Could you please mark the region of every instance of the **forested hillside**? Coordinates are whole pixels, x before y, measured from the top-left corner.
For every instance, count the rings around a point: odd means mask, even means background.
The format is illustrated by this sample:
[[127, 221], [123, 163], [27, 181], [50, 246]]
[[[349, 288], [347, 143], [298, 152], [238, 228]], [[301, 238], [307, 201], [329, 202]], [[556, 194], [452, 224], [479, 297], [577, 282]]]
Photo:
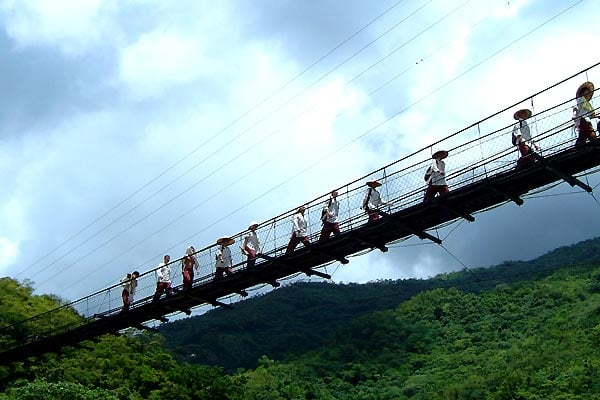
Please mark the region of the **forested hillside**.
[[[24, 363], [15, 363], [9, 366], [0, 365], [0, 391], [7, 389], [4, 394], [0, 394], [0, 400], [68, 400], [125, 399], [132, 400], [151, 399], [155, 400], [205, 398], [223, 399], [232, 398], [238, 387], [237, 378], [224, 375], [219, 368], [178, 363], [164, 347], [164, 338], [159, 335], [133, 332], [119, 337], [106, 336], [99, 338], [97, 342], [83, 342], [76, 348], [66, 348], [62, 355], [48, 354], [40, 359], [31, 359]], [[11, 278], [0, 278], [0, 324], [5, 326], [58, 307], [64, 302], [59, 297], [44, 295], [32, 295], [33, 289], [28, 283], [21, 284]], [[27, 325], [33, 332], [18, 328], [10, 332], [14, 338], [34, 334], [35, 330], [44, 331], [51, 327], [42, 325], [45, 319], [38, 324]], [[67, 323], [74, 318], [82, 318], [66, 306], [61, 313], [57, 313], [53, 323], [58, 324]], [[0, 346], [7, 338], [0, 336]]]
[[243, 374], [247, 379], [246, 392], [247, 398], [384, 399], [600, 399], [600, 298], [598, 281], [600, 269], [571, 267], [563, 269], [544, 279], [511, 285], [501, 284], [493, 290], [477, 294], [462, 292], [456, 289], [437, 289], [421, 293], [394, 310], [376, 312], [362, 317], [340, 330], [321, 348], [282, 364], [263, 358], [258, 368]]
[[[7, 278], [0, 278], [0, 326], [8, 326], [20, 321], [27, 319], [58, 307], [65, 302], [56, 296], [50, 295], [32, 296], [33, 289], [29, 282], [20, 283], [14, 280]], [[55, 322], [57, 325], [66, 324], [79, 320], [81, 317], [68, 307], [64, 307], [60, 312], [56, 312], [56, 318]], [[10, 332], [12, 339], [18, 341], [23, 337], [35, 332], [24, 331], [25, 327], [18, 326]], [[28, 327], [33, 330], [43, 330], [47, 327], [32, 322]], [[0, 346], [4, 345], [8, 338], [0, 335]]]
[[557, 267], [578, 264], [600, 264], [600, 239], [593, 239], [570, 246], [562, 247], [531, 261], [508, 261], [498, 266], [440, 275], [432, 279], [422, 280], [413, 279], [394, 281], [383, 281], [364, 284], [337, 285], [328, 283], [299, 283], [281, 288], [265, 295], [243, 301], [234, 305], [234, 310], [218, 309], [200, 316], [177, 321], [162, 326], [160, 331], [167, 339], [167, 345], [179, 360], [195, 363], [222, 366], [228, 371], [233, 371], [239, 367], [254, 368], [260, 356], [265, 355], [274, 360], [281, 360], [288, 356], [301, 353], [322, 346], [326, 338], [358, 317], [375, 311], [392, 309], [420, 292], [433, 289], [454, 287], [460, 290], [475, 293], [492, 288], [501, 283], [512, 283], [544, 276], [552, 273]]
[[[308, 319], [317, 312], [303, 311], [307, 320], [294, 322], [280, 330], [293, 339], [287, 346], [297, 351], [285, 353], [286, 361], [277, 361], [267, 356], [260, 357], [257, 367], [224, 374], [220, 368], [179, 362], [165, 348], [165, 339], [160, 335], [133, 331], [118, 337], [106, 336], [77, 348], [68, 348], [60, 355], [48, 354], [42, 358], [0, 367], [0, 400], [117, 399], [121, 400], [272, 399], [597, 399], [600, 387], [600, 241], [595, 239], [554, 251], [532, 262], [508, 262], [494, 268], [449, 274], [430, 280], [405, 282], [416, 294], [406, 301], [400, 299], [410, 295], [396, 292], [401, 282], [381, 282], [370, 285], [347, 285], [340, 289], [333, 285], [296, 285], [249, 302], [248, 307], [258, 304], [268, 311], [268, 298], [273, 297], [288, 310], [276, 324], [297, 319], [296, 304], [309, 308], [318, 299], [320, 313], [329, 308], [328, 318], [337, 319], [337, 327], [325, 334]], [[32, 295], [30, 287], [4, 277], [0, 282], [0, 315], [3, 321], [14, 321], [60, 303], [59, 298]], [[252, 340], [268, 342], [281, 339], [256, 329]], [[321, 340], [308, 351], [300, 352], [298, 344], [319, 336]], [[354, 296], [357, 304], [344, 309], [345, 317], [339, 318], [337, 304], [349, 303]], [[222, 315], [246, 314], [241, 306]], [[230, 331], [231, 327], [223, 322], [222, 330], [209, 333], [216, 335]], [[370, 301], [382, 309], [369, 313]], [[384, 301], [400, 303], [383, 310]], [[65, 308], [64, 318], [78, 317]], [[293, 300], [282, 295], [298, 290]], [[304, 295], [304, 302], [295, 302]]]

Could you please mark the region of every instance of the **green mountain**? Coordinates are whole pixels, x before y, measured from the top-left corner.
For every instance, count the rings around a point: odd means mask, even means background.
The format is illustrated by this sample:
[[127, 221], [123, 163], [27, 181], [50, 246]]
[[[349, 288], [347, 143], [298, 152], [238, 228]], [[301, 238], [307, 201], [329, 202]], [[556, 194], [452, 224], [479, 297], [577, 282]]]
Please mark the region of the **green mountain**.
[[[105, 336], [55, 354], [0, 367], [0, 400], [105, 400], [288, 399], [445, 399], [562, 399], [600, 399], [600, 239], [595, 239], [556, 250], [530, 262], [507, 262], [492, 268], [446, 274], [428, 280], [388, 281], [362, 285], [297, 284], [240, 304], [232, 311], [218, 311], [186, 321], [196, 327], [205, 318], [231, 318], [230, 326], [224, 319], [210, 326], [203, 321], [204, 335], [224, 336], [220, 348], [239, 345], [233, 341], [243, 336], [229, 333], [244, 326], [246, 344], [252, 343], [257, 354], [261, 349], [282, 348], [280, 361], [270, 355], [260, 356], [256, 367], [225, 374], [220, 367], [180, 362], [165, 347], [165, 337], [152, 333], [126, 332], [119, 336]], [[7, 324], [61, 304], [61, 300], [52, 296], [34, 296], [29, 285], [4, 277], [0, 281], [0, 319]], [[266, 332], [252, 324], [248, 310], [262, 310], [264, 319], [273, 318]], [[66, 309], [61, 319], [79, 318]], [[14, 335], [30, 333], [15, 330]]]
[[600, 267], [574, 266], [557, 270], [547, 277], [510, 284], [499, 284], [496, 288], [478, 293], [463, 292], [453, 288], [431, 290], [418, 294], [395, 309], [375, 312], [358, 318], [326, 340], [322, 347], [284, 362], [276, 362], [263, 357], [256, 369], [240, 373], [245, 379], [245, 398], [281, 399], [388, 399], [392, 400], [471, 399], [558, 399], [600, 399]]
[[240, 368], [254, 368], [259, 358], [263, 355], [275, 360], [283, 360], [288, 357], [321, 347], [329, 337], [358, 317], [377, 311], [392, 309], [421, 292], [439, 288], [456, 288], [465, 292], [476, 293], [493, 288], [499, 284], [510, 284], [547, 276], [560, 267], [576, 264], [600, 264], [600, 239], [596, 238], [554, 250], [532, 261], [507, 261], [497, 266], [440, 275], [426, 280], [413, 279], [394, 281], [381, 281], [364, 284], [341, 285], [326, 283], [298, 283], [280, 288], [269, 293], [234, 304], [234, 310], [216, 309], [203, 315], [176, 321], [162, 326], [159, 332], [166, 337], [166, 345], [176, 356], [178, 360], [199, 364], [220, 366], [230, 371]]

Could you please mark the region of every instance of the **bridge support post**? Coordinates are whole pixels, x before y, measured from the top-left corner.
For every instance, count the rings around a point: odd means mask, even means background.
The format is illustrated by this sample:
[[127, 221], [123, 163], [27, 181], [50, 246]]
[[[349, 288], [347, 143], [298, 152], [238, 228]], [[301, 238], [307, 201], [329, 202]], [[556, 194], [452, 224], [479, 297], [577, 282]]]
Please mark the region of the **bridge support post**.
[[166, 305], [164, 307], [174, 312], [182, 312], [189, 316], [190, 314], [191, 316], [191, 310], [188, 308], [178, 307], [174, 307]]
[[427, 239], [438, 244], [442, 244], [442, 240], [424, 231], [415, 228], [409, 224], [403, 221], [400, 221], [391, 214], [387, 213], [382, 213], [391, 224], [405, 229], [412, 233], [414, 235], [418, 236], [421, 240]]
[[524, 202], [519, 196], [511, 194], [501, 190], [494, 186], [486, 182], [486, 187], [487, 187], [494, 192], [502, 196], [507, 199], [511, 200], [512, 201], [519, 206], [523, 205], [525, 203]]
[[475, 218], [471, 215], [470, 214], [451, 206], [445, 204], [444, 199], [438, 198], [437, 197], [433, 199], [433, 204], [446, 210], [449, 211], [457, 216], [461, 217], [469, 221], [470, 222], [474, 222]]
[[160, 332], [158, 330], [158, 329], [151, 327], [146, 326], [140, 323], [141, 324], [138, 324], [134, 325], [134, 327], [140, 330], [145, 330], [156, 333]]
[[442, 244], [442, 240], [426, 232], [417, 230], [409, 226], [405, 225], [406, 229], [410, 230], [409, 231], [423, 240], [425, 239], [429, 239], [431, 241], [440, 245]]
[[384, 244], [375, 243], [366, 239], [365, 239], [361, 236], [357, 235], [354, 233], [350, 233], [349, 236], [351, 238], [358, 241], [362, 244], [366, 245], [372, 248], [376, 248], [385, 253], [386, 251], [387, 253], [388, 249]]
[[541, 166], [554, 174], [565, 181], [573, 187], [578, 186], [585, 190], [586, 192], [590, 193], [594, 190], [591, 187], [573, 176], [565, 173], [554, 167], [549, 163], [547, 159], [537, 153], [533, 153], [535, 158], [539, 161]]
[[336, 260], [337, 261], [345, 265], [349, 263], [349, 260], [346, 258], [342, 256], [339, 256], [333, 255], [327, 252], [323, 251], [319, 249], [314, 249], [313, 247], [313, 250], [314, 252]]
[[[309, 268], [310, 269], [302, 269], [300, 270], [308, 276], [312, 276], [313, 275], [318, 276], [324, 279], [331, 279], [331, 275], [323, 273]], [[262, 258], [273, 262], [273, 263], [285, 265], [285, 264], [280, 261], [275, 257], [267, 256], [269, 255], [259, 254], [261, 255], [257, 255]]]
[[201, 303], [208, 303], [216, 307], [218, 306], [221, 307], [229, 309], [233, 309], [233, 306], [230, 305], [219, 301], [215, 299], [203, 299], [193, 296], [189, 295], [187, 296]]
[[331, 277], [329, 274], [323, 273], [322, 272], [311, 269], [306, 269], [301, 271], [308, 275], [306, 276], [311, 276], [313, 275], [318, 276], [324, 279], [331, 279]]

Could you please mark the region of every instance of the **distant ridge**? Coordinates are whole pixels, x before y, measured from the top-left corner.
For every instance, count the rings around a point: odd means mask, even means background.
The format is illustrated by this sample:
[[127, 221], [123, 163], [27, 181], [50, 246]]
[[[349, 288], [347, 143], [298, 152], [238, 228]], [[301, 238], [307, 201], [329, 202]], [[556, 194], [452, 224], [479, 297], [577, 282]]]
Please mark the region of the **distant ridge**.
[[420, 292], [440, 288], [454, 287], [464, 292], [479, 292], [491, 289], [500, 284], [511, 284], [544, 278], [558, 269], [579, 265], [600, 265], [600, 238], [594, 238], [553, 250], [531, 261], [507, 261], [495, 266], [442, 274], [429, 279], [386, 280], [362, 284], [296, 283], [235, 304], [235, 310], [215, 309], [203, 315], [173, 322], [162, 326], [159, 331], [167, 338], [166, 345], [180, 360], [195, 363], [220, 366], [230, 371], [240, 368], [253, 368], [262, 354], [279, 361], [289, 355], [298, 354], [318, 347], [338, 329], [353, 320], [371, 312], [392, 309]]

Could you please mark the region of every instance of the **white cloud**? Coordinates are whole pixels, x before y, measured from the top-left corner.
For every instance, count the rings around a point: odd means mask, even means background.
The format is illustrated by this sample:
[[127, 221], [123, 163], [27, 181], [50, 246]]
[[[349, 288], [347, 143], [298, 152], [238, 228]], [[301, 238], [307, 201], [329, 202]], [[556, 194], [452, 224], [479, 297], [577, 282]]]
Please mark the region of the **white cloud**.
[[17, 196], [12, 196], [7, 199], [0, 209], [0, 245], [3, 249], [0, 253], [4, 252], [7, 257], [1, 257], [0, 265], [8, 266], [16, 260], [17, 253], [21, 240], [25, 237], [30, 226], [26, 224], [23, 218], [28, 205], [21, 202]]
[[[1, 237], [13, 268], [44, 254], [205, 141], [211, 141], [147, 188], [94, 229], [98, 229], [200, 161], [208, 159], [81, 249], [57, 263], [53, 274], [187, 189], [191, 190], [106, 247], [75, 265], [100, 284], [119, 278], [125, 266], [138, 265], [172, 245], [174, 255], [184, 250], [175, 244], [198, 231], [193, 241], [200, 248], [221, 234], [239, 231], [252, 219], [266, 219], [380, 167], [457, 130], [548, 83], [554, 82], [589, 62], [590, 57], [578, 57], [582, 33], [571, 31], [573, 16], [511, 48], [382, 125], [377, 125], [504, 45], [510, 38], [505, 26], [528, 29], [528, 19], [515, 12], [513, 0], [510, 12], [470, 29], [472, 21], [498, 4], [474, 3], [434, 30], [428, 40], [424, 35], [347, 86], [350, 76], [378, 59], [376, 52], [395, 48], [406, 39], [400, 33], [352, 60], [303, 93], [308, 85], [360, 46], [359, 41], [347, 43], [328, 58], [289, 84], [285, 84], [352, 31], [332, 32], [332, 26], [314, 26], [330, 33], [317, 42], [303, 30], [288, 32], [289, 24], [257, 27], [234, 5], [217, 2], [79, 2], [9, 1], [0, 6], [8, 34], [20, 45], [55, 53], [78, 55], [90, 50], [117, 68], [114, 77], [109, 69], [99, 82], [111, 82], [126, 95], [102, 98], [102, 110], [62, 113], [69, 105], [57, 104], [54, 126], [36, 126], [36, 131], [22, 132], [22, 141], [8, 144], [11, 156], [0, 156], [3, 181], [8, 181], [0, 214]], [[453, 264], [441, 265], [441, 249], [427, 247], [402, 260], [407, 251], [374, 252], [339, 269], [345, 282], [428, 275]], [[439, 37], [449, 44], [369, 98], [367, 93], [423, 58], [423, 50], [440, 47]], [[355, 14], [375, 15], [376, 3], [358, 2], [351, 22], [339, 25], [357, 27], [368, 19]], [[316, 4], [292, 22], [295, 27], [310, 26], [319, 7], [341, 7], [327, 2]], [[402, 32], [416, 32], [440, 16], [421, 15], [419, 22], [407, 21]], [[70, 270], [42, 287], [54, 293], [73, 280]], [[282, 185], [223, 222], [218, 219], [277, 186]], [[271, 3], [256, 1], [255, 12], [276, 14]], [[560, 63], [553, 63], [554, 47], [571, 53]], [[161, 232], [159, 228], [203, 202], [187, 216]], [[492, 259], [469, 243], [469, 249], [459, 251], [478, 253], [479, 260]], [[86, 285], [73, 285], [73, 296], [91, 291]], [[460, 2], [447, 0], [437, 13], [454, 8]], [[493, 230], [478, 220], [470, 230]], [[103, 96], [103, 89], [92, 85], [84, 90]], [[326, 160], [327, 155], [355, 139], [352, 143]], [[144, 14], [139, 22], [124, 17]], [[46, 264], [42, 263], [29, 271], [33, 275]], [[34, 281], [44, 281], [48, 274], [34, 277]], [[72, 80], [80, 79], [74, 66]], [[137, 243], [157, 230], [147, 242]], [[117, 263], [108, 261], [123, 253]], [[27, 116], [36, 121], [35, 110]], [[41, 89], [34, 96], [45, 98]], [[250, 170], [253, 174], [240, 180]]]
[[13, 242], [9, 239], [4, 237], [0, 237], [0, 270], [2, 270], [12, 263], [17, 259], [18, 253], [18, 247], [17, 243]]
[[493, 10], [493, 14], [496, 18], [500, 19], [505, 18], [509, 18], [513, 17], [517, 15], [521, 9], [528, 5], [531, 2], [528, 0], [507, 0], [501, 2], [500, 5], [494, 6]]
[[468, 28], [463, 26], [458, 28], [451, 36], [457, 38], [445, 50], [445, 54], [442, 59], [442, 62], [436, 66], [438, 67], [442, 67], [444, 72], [445, 72], [444, 77], [449, 77], [455, 74], [459, 69], [459, 68], [465, 60], [468, 50], [467, 42], [471, 33]]
[[330, 149], [333, 137], [333, 131], [338, 115], [349, 110], [360, 108], [361, 98], [361, 93], [352, 87], [346, 86], [341, 79], [335, 79], [304, 95], [300, 109], [307, 110], [290, 128], [291, 144], [300, 151], [312, 151], [319, 152], [319, 149]]
[[109, 18], [115, 4], [112, 0], [79, 0], [75, 1], [65, 0], [31, 0], [25, 1], [9, 0], [3, 2], [0, 7], [4, 20], [5, 31], [21, 46], [49, 45], [57, 47], [67, 54], [76, 55], [89, 50], [103, 41], [115, 39], [110, 30], [115, 27]]
[[151, 32], [141, 35], [137, 41], [123, 48], [121, 54], [119, 78], [135, 96], [144, 97], [154, 97], [160, 95], [164, 90], [191, 82], [201, 76], [211, 76], [219, 67], [219, 63], [205, 53], [206, 49], [201, 41], [178, 32], [171, 31], [164, 28], [159, 28]]

